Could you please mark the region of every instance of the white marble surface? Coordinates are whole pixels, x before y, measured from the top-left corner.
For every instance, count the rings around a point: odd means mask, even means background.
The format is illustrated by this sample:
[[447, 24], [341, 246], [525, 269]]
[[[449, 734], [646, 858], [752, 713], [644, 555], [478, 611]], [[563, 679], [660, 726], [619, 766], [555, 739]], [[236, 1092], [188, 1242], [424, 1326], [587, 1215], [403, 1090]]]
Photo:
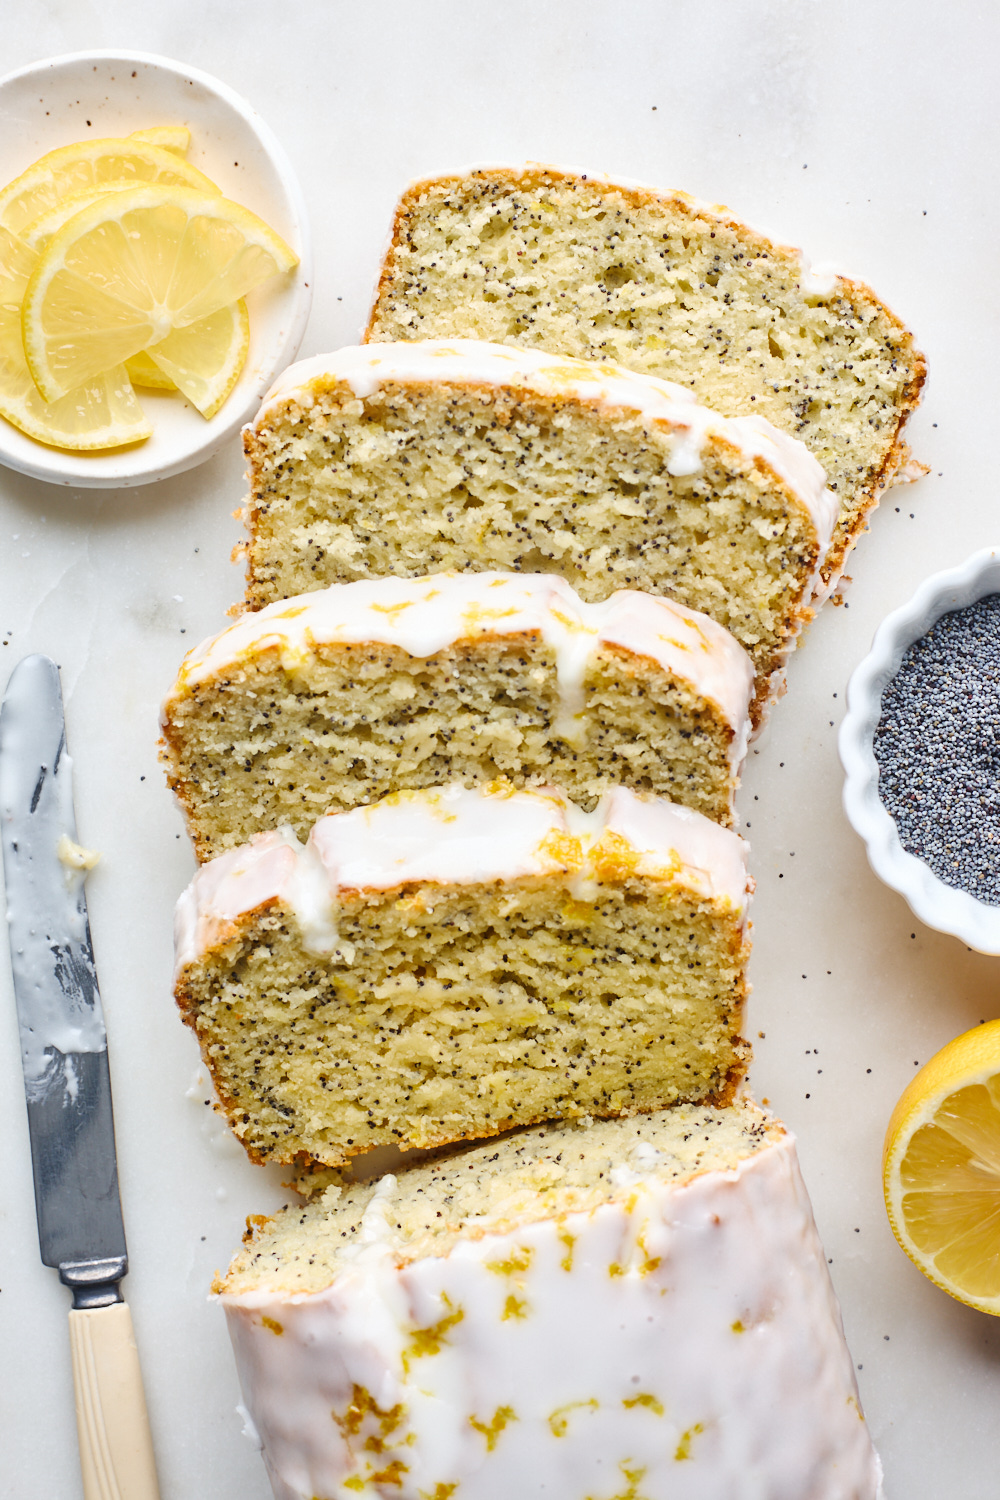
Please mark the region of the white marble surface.
[[[916, 331], [930, 361], [931, 385], [911, 438], [934, 476], [888, 497], [855, 559], [849, 609], [828, 608], [793, 659], [788, 695], [754, 754], [742, 797], [756, 877], [754, 984], [755, 1084], [796, 1130], [875, 1438], [884, 1456], [890, 1500], [975, 1500], [997, 1494], [1000, 1325], [937, 1293], [896, 1249], [882, 1210], [878, 1165], [884, 1122], [913, 1069], [953, 1035], [998, 1012], [997, 963], [919, 926], [900, 898], [878, 884], [842, 814], [835, 737], [846, 681], [884, 612], [905, 600], [923, 576], [999, 539], [992, 456], [993, 356], [999, 321], [996, 73], [1000, 52], [1000, 12], [981, 4], [839, 0], [624, 0], [613, 8], [583, 0], [350, 5], [331, 0], [208, 6], [200, 1], [52, 0], [5, 14], [3, 69], [76, 48], [135, 47], [186, 60], [222, 78], [254, 103], [284, 143], [304, 183], [316, 244], [316, 297], [304, 355], [356, 340], [394, 198], [409, 176], [474, 160], [531, 158], [586, 165], [725, 201], [746, 218], [869, 280]], [[171, 906], [193, 865], [156, 762], [157, 704], [186, 646], [219, 627], [240, 583], [228, 560], [244, 483], [236, 446], [195, 472], [140, 491], [65, 491], [0, 471], [0, 658], [46, 650], [63, 665], [81, 838], [105, 855], [88, 888], [110, 1038], [123, 1194], [133, 1268], [126, 1284], [140, 1339], [165, 1500], [266, 1500], [265, 1475], [234, 1414], [237, 1391], [221, 1314], [206, 1302], [207, 1281], [236, 1245], [244, 1214], [281, 1203], [280, 1175], [248, 1167], [201, 1100], [195, 1046], [174, 1015], [169, 992]], [[79, 1497], [63, 1287], [38, 1261], [13, 1008], [0, 935], [0, 1129], [5, 1146], [0, 1211], [0, 1495], [6, 1500]]]

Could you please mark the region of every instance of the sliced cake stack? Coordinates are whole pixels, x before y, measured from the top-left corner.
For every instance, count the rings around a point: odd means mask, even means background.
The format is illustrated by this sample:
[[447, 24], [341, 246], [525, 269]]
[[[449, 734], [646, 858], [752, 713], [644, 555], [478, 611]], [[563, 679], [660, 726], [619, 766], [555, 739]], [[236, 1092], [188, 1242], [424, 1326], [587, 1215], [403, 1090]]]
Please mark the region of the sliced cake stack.
[[[731, 824], [748, 732], [779, 690], [786, 657], [906, 453], [900, 435], [924, 374], [908, 334], [865, 287], [810, 279], [794, 254], [695, 202], [536, 169], [420, 183], [403, 198], [365, 345], [288, 370], [245, 435], [250, 471], [246, 613], [189, 655], [164, 708], [164, 760], [203, 866], [178, 905], [176, 998], [200, 1042], [225, 1114], [253, 1160], [350, 1171], [313, 1202], [259, 1223], [218, 1285], [277, 1500], [329, 1500], [355, 1493], [418, 1500], [660, 1495], [703, 1500], [875, 1500], [881, 1481], [790, 1137], [744, 1093], [748, 851]], [[365, 1152], [388, 1145], [437, 1153], [365, 1184]]]

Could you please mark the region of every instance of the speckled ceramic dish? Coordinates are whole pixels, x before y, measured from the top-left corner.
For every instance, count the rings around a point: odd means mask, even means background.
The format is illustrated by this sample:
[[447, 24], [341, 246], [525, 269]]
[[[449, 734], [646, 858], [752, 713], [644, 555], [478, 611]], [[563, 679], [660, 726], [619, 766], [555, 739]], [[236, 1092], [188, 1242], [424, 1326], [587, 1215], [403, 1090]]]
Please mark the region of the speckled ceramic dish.
[[848, 711], [839, 734], [839, 752], [846, 774], [844, 805], [849, 821], [865, 843], [871, 867], [885, 883], [902, 894], [918, 918], [936, 930], [951, 933], [979, 952], [1000, 955], [1000, 907], [991, 906], [958, 889], [944, 884], [925, 863], [902, 848], [895, 824], [879, 797], [879, 771], [872, 746], [880, 715], [882, 692], [899, 668], [906, 649], [927, 632], [942, 615], [1000, 591], [1000, 547], [977, 551], [962, 566], [930, 576], [907, 604], [889, 615], [877, 630], [871, 651], [852, 675], [847, 692]]
[[0, 463], [39, 479], [74, 487], [112, 487], [144, 484], [184, 471], [208, 459], [235, 435], [256, 409], [275, 375], [296, 357], [309, 313], [312, 281], [310, 237], [302, 193], [283, 148], [254, 110], [225, 84], [180, 63], [140, 52], [78, 52], [44, 61], [0, 79], [0, 184], [10, 181], [46, 151], [86, 138], [124, 135], [146, 126], [186, 124], [193, 134], [188, 161], [211, 177], [225, 194], [258, 214], [293, 247], [301, 259], [297, 269], [258, 288], [246, 298], [250, 315], [250, 351], [238, 383], [218, 413], [207, 421], [179, 395], [142, 390], [139, 399], [153, 426], [153, 435], [137, 447], [88, 455], [46, 448], [0, 418]]

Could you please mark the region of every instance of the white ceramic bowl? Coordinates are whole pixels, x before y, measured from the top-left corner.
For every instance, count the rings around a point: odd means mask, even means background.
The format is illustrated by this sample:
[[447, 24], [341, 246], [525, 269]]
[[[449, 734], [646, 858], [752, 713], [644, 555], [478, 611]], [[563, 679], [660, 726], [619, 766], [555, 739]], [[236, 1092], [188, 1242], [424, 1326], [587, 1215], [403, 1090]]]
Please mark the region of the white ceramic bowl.
[[231, 439], [254, 413], [275, 375], [295, 358], [304, 333], [312, 296], [311, 250], [308, 223], [302, 193], [282, 146], [253, 109], [225, 84], [179, 62], [138, 52], [76, 52], [41, 62], [0, 79], [0, 184], [10, 181], [46, 151], [89, 137], [119, 136], [153, 125], [187, 124], [193, 133], [189, 161], [212, 178], [225, 194], [258, 214], [291, 245], [300, 257], [298, 268], [259, 287], [247, 297], [251, 333], [249, 355], [238, 383], [218, 413], [207, 421], [178, 395], [141, 390], [138, 397], [153, 426], [153, 436], [134, 449], [84, 455], [46, 448], [0, 419], [0, 463], [41, 480], [77, 487], [111, 487], [146, 484], [202, 464]]
[[1000, 592], [1000, 547], [975, 552], [963, 565], [931, 576], [922, 584], [910, 602], [885, 618], [875, 635], [871, 651], [854, 672], [847, 690], [848, 710], [839, 734], [839, 752], [846, 774], [844, 805], [848, 820], [865, 842], [871, 867], [885, 883], [902, 894], [917, 917], [931, 928], [953, 934], [978, 952], [1000, 955], [1000, 907], [989, 905], [956, 888], [947, 886], [920, 860], [903, 849], [894, 822], [878, 797], [878, 770], [872, 743], [880, 715], [882, 691], [899, 668], [905, 651], [945, 613], [962, 608], [987, 595]]

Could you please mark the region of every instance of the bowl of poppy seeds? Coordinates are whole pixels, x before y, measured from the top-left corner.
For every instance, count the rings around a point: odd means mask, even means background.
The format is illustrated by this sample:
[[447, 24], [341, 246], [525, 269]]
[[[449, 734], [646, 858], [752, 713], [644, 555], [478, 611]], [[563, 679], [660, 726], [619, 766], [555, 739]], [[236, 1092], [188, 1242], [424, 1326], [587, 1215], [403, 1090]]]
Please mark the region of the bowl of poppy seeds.
[[864, 841], [874, 873], [905, 897], [914, 913], [928, 926], [957, 936], [977, 951], [1000, 955], [1000, 548], [978, 551], [961, 566], [926, 579], [909, 603], [887, 617], [877, 631], [871, 651], [851, 677], [838, 747], [846, 774], [844, 805], [849, 821]]

